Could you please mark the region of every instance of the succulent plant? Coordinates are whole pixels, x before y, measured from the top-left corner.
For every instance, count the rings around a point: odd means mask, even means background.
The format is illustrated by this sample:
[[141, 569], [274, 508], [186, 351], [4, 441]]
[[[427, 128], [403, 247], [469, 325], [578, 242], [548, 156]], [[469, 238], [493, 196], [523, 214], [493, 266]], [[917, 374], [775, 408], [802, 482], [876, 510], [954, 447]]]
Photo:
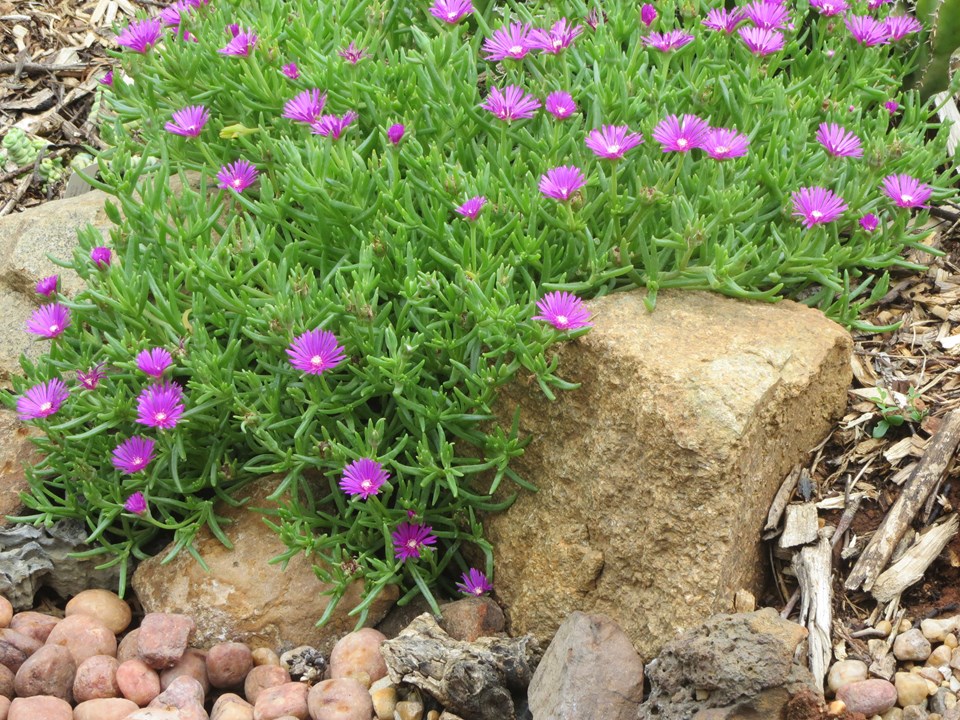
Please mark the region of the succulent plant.
[[960, 0], [916, 0], [916, 15], [929, 29], [926, 40], [920, 51], [920, 69], [917, 74], [917, 84], [924, 99], [930, 98], [934, 94], [948, 89], [950, 85], [950, 62], [952, 54], [960, 47]]

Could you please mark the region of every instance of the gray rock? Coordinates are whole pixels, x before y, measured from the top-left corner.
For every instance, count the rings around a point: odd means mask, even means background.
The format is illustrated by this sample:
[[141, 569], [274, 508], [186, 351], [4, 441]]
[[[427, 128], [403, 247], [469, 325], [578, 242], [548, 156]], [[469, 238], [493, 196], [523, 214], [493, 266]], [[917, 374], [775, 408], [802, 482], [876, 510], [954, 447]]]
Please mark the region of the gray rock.
[[930, 656], [932, 648], [930, 641], [926, 639], [920, 629], [915, 628], [899, 634], [896, 638], [893, 645], [893, 654], [898, 660], [905, 661], [924, 661]]
[[62, 519], [48, 528], [23, 525], [0, 528], [0, 594], [6, 597], [18, 611], [32, 608], [35, 594], [43, 586], [50, 587], [63, 597], [71, 597], [85, 589], [101, 588], [117, 591], [119, 584], [120, 565], [100, 570], [95, 569], [100, 559], [86, 560], [70, 557], [71, 553], [90, 549], [84, 542], [87, 532], [82, 522]]
[[626, 634], [607, 616], [574, 612], [562, 624], [547, 649], [535, 672], [528, 691], [529, 707], [534, 717], [555, 720], [633, 720], [643, 696], [643, 663]]

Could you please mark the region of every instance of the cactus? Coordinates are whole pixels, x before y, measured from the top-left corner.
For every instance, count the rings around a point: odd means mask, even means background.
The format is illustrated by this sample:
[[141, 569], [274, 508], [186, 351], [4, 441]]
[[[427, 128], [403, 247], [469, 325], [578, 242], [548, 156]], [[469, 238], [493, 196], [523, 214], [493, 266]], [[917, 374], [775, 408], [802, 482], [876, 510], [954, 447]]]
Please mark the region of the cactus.
[[18, 128], [14, 127], [9, 129], [4, 136], [1, 145], [6, 150], [8, 158], [19, 166], [23, 166], [35, 162], [38, 152], [38, 148], [35, 141], [30, 138], [27, 133]]
[[926, 44], [921, 46], [920, 59], [920, 69], [917, 80], [922, 99], [927, 99], [936, 93], [947, 90], [950, 85], [950, 57], [960, 45], [960, 0], [917, 0], [916, 9], [917, 16], [928, 29]]

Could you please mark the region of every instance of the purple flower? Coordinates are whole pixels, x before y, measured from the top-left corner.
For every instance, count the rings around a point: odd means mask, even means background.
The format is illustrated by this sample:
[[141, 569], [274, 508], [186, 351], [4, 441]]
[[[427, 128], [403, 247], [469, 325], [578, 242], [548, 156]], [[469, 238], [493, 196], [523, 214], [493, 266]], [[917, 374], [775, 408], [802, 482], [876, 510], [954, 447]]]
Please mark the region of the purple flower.
[[531, 48], [529, 44], [531, 28], [529, 24], [516, 23], [510, 23], [509, 28], [501, 28], [495, 31], [492, 37], [485, 40], [482, 49], [487, 54], [485, 60], [500, 61], [507, 58], [520, 59], [526, 55]]
[[147, 504], [142, 492], [138, 491], [128, 497], [123, 506], [124, 510], [131, 513], [140, 515], [147, 511]]
[[657, 10], [652, 4], [646, 3], [641, 7], [640, 17], [641, 21], [646, 27], [650, 27], [657, 17]]
[[295, 62], [291, 62], [282, 66], [281, 71], [284, 75], [290, 79], [295, 80], [300, 77], [300, 73], [297, 65]]
[[828, 153], [836, 157], [863, 157], [860, 138], [836, 123], [820, 123], [816, 138]]
[[576, 105], [572, 97], [569, 93], [562, 91], [557, 91], [548, 95], [545, 101], [545, 109], [559, 120], [563, 120], [571, 116], [577, 109]]
[[474, 10], [471, 0], [436, 0], [430, 9], [430, 13], [435, 17], [449, 24], [456, 24], [465, 16], [473, 12]]
[[864, 230], [868, 232], [873, 232], [878, 227], [879, 223], [878, 217], [872, 213], [867, 213], [860, 218], [859, 223]]
[[900, 207], [905, 208], [921, 207], [931, 197], [932, 189], [929, 185], [923, 184], [918, 180], [906, 174], [893, 174], [884, 178], [882, 182], [883, 191]]
[[664, 33], [654, 32], [643, 38], [643, 43], [649, 47], [652, 47], [663, 52], [668, 52], [682, 47], [688, 44], [694, 40], [694, 35], [686, 33], [678, 28]]
[[111, 265], [112, 257], [112, 253], [109, 247], [101, 246], [92, 248], [90, 256], [93, 263], [99, 269], [104, 269]]
[[164, 127], [168, 132], [187, 137], [195, 137], [199, 136], [204, 126], [209, 119], [209, 113], [203, 105], [196, 105], [187, 107], [172, 113], [173, 122], [167, 122]]
[[849, 6], [845, 0], [810, 0], [810, 5], [816, 9], [822, 16], [831, 17], [846, 11]]
[[565, 18], [556, 22], [549, 31], [542, 29], [534, 29], [530, 34], [528, 42], [529, 49], [538, 49], [549, 54], [558, 54], [572, 44], [573, 40], [583, 32], [582, 25], [571, 26]]
[[879, 9], [882, 5], [887, 4], [893, 0], [868, 0], [868, 10], [875, 10]]
[[112, 464], [118, 469], [128, 474], [132, 474], [140, 471], [147, 467], [154, 457], [155, 440], [140, 436], [133, 436], [124, 441], [114, 449], [112, 456]]
[[487, 200], [484, 196], [474, 196], [455, 209], [457, 213], [471, 221], [475, 221], [479, 215]]
[[909, 34], [917, 32], [923, 29], [923, 25], [915, 18], [907, 15], [890, 15], [883, 22], [885, 27], [890, 41], [895, 42], [901, 40]]
[[597, 156], [607, 159], [616, 160], [621, 159], [627, 151], [643, 142], [642, 134], [629, 132], [629, 127], [625, 125], [621, 126], [605, 125], [600, 130], [594, 129], [586, 136], [585, 143]]
[[[585, 17], [584, 20], [589, 27], [595, 32], [600, 22], [601, 15], [594, 6]], [[602, 15], [603, 20], [606, 21], [607, 17], [605, 11]]]
[[701, 23], [710, 30], [721, 31], [731, 35], [736, 29], [738, 24], [742, 22], [746, 19], [742, 9], [737, 7], [732, 10], [723, 8], [708, 10], [707, 18]]
[[885, 109], [892, 115], [896, 113], [899, 108], [899, 103], [893, 100], [889, 100], [884, 103]]
[[184, 412], [183, 393], [179, 385], [167, 381], [152, 385], [143, 390], [138, 397], [138, 415], [136, 421], [147, 426], [168, 429], [174, 428]]
[[29, 332], [45, 338], [52, 339], [60, 336], [71, 323], [69, 309], [65, 306], [58, 303], [44, 305], [35, 310], [26, 324], [26, 328]]
[[462, 574], [462, 582], [456, 583], [456, 587], [462, 594], [479, 597], [493, 590], [493, 587], [482, 571], [472, 568]]
[[848, 207], [844, 200], [829, 190], [821, 187], [805, 187], [795, 192], [791, 195], [794, 211], [791, 215], [802, 218], [803, 226], [809, 229], [815, 225], [831, 222], [841, 215]]
[[162, 35], [162, 22], [158, 19], [133, 20], [116, 38], [118, 45], [140, 53], [145, 53], [149, 50], [158, 42]]
[[710, 128], [708, 123], [694, 115], [687, 114], [680, 118], [675, 115], [670, 115], [656, 126], [652, 134], [653, 138], [663, 146], [663, 152], [685, 152], [702, 147]]
[[44, 278], [38, 281], [35, 287], [36, 292], [41, 295], [48, 297], [56, 292], [58, 284], [58, 275], [53, 275]]
[[394, 145], [398, 145], [404, 136], [405, 132], [405, 125], [397, 123], [390, 126], [387, 131], [388, 140]]
[[419, 559], [421, 551], [425, 546], [435, 544], [437, 538], [432, 534], [432, 527], [425, 525], [401, 522], [392, 534], [395, 556], [397, 560], [405, 561], [411, 558]]
[[343, 476], [339, 483], [340, 487], [345, 493], [355, 497], [359, 496], [364, 500], [373, 495], [377, 495], [383, 485], [390, 477], [379, 462], [366, 458], [360, 458], [344, 468]]
[[252, 185], [256, 180], [258, 176], [258, 172], [253, 164], [244, 159], [240, 159], [232, 163], [221, 167], [217, 175], [218, 183], [219, 188], [233, 190], [239, 194]]
[[28, 389], [17, 401], [18, 416], [20, 420], [27, 420], [45, 418], [57, 412], [68, 397], [69, 393], [64, 383], [59, 379], [55, 379], [36, 385]]
[[369, 56], [365, 49], [358, 49], [353, 41], [351, 41], [347, 48], [338, 51], [338, 55], [346, 60], [351, 64], [356, 64], [364, 58]]
[[356, 112], [349, 111], [342, 116], [330, 115], [321, 115], [315, 122], [311, 124], [311, 133], [315, 134], [330, 137], [335, 140], [339, 139], [348, 126], [356, 120], [358, 116]]
[[703, 141], [702, 148], [710, 157], [716, 160], [725, 160], [745, 155], [748, 149], [749, 143], [747, 136], [733, 129], [721, 128], [711, 128], [707, 133]]
[[165, 26], [179, 27], [183, 17], [191, 12], [192, 6], [185, 0], [177, 0], [179, 1], [163, 9], [160, 14], [160, 18]]
[[854, 39], [859, 43], [868, 47], [885, 44], [889, 42], [888, 32], [885, 24], [868, 15], [861, 16], [849, 15], [845, 19], [845, 24]]
[[99, 81], [99, 83], [105, 86], [112, 86], [114, 78], [114, 72], [111, 68]]
[[137, 355], [136, 360], [138, 369], [148, 375], [158, 378], [162, 376], [164, 372], [173, 362], [171, 354], [164, 348], [157, 347], [147, 350], [143, 350]]
[[218, 53], [231, 56], [247, 57], [254, 49], [258, 40], [258, 36], [249, 29], [243, 30], [238, 28], [232, 40], [224, 47], [218, 50]]
[[747, 47], [753, 54], [762, 56], [774, 53], [783, 49], [785, 42], [783, 34], [775, 30], [753, 27], [741, 27], [738, 32]]
[[541, 178], [539, 184], [539, 190], [544, 195], [560, 201], [567, 201], [581, 188], [586, 184], [586, 180], [581, 170], [575, 166], [562, 166], [548, 170]]
[[233, 23], [226, 26], [225, 31], [230, 34], [231, 38], [235, 38], [241, 33], [241, 29], [238, 23]]
[[319, 375], [326, 371], [334, 368], [345, 360], [344, 350], [333, 333], [318, 328], [304, 333], [297, 337], [286, 351], [293, 366], [297, 369], [312, 375]]
[[537, 302], [537, 308], [541, 314], [532, 317], [533, 320], [540, 320], [548, 323], [558, 330], [565, 331], [578, 329], [591, 326], [589, 312], [583, 305], [583, 300], [569, 292], [549, 292]]
[[508, 122], [519, 119], [531, 118], [537, 109], [541, 107], [539, 100], [525, 93], [523, 89], [517, 86], [507, 86], [502, 93], [497, 87], [491, 88], [485, 102], [480, 106], [489, 111], [500, 119]]
[[326, 100], [326, 94], [317, 89], [310, 89], [300, 93], [285, 103], [281, 117], [302, 123], [311, 124], [321, 116]]
[[771, 30], [783, 28], [787, 23], [789, 16], [788, 10], [782, 5], [764, 0], [755, 0], [743, 8], [744, 15], [757, 27]]
[[103, 362], [85, 372], [78, 370], [76, 371], [77, 379], [81, 386], [87, 389], [92, 390], [96, 389], [100, 381], [104, 379], [105, 375], [102, 370]]

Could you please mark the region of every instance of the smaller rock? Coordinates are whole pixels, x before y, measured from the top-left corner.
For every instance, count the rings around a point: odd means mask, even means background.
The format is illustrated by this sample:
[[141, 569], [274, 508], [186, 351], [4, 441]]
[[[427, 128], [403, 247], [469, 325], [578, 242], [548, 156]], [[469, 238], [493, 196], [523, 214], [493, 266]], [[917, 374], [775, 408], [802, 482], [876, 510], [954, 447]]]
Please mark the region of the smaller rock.
[[928, 714], [926, 708], [921, 705], [910, 705], [903, 708], [903, 712], [902, 716], [903, 720], [928, 720]]
[[278, 655], [272, 650], [265, 647], [253, 649], [252, 654], [253, 661], [255, 666], [266, 665], [271, 665], [280, 666], [280, 660]]
[[375, 681], [387, 675], [387, 666], [381, 653], [380, 647], [387, 638], [383, 633], [371, 628], [364, 628], [343, 636], [335, 645], [330, 656], [330, 675], [331, 679], [346, 678], [354, 678], [368, 688]]
[[124, 720], [184, 720], [179, 710], [175, 708], [158, 708], [152, 707], [139, 710], [127, 716]]
[[13, 607], [9, 600], [0, 594], [0, 628], [4, 628], [8, 627], [13, 616]]
[[124, 698], [99, 698], [85, 701], [75, 706], [73, 720], [125, 720], [129, 714], [139, 711], [137, 704]]
[[448, 711], [445, 711], [441, 713], [439, 720], [463, 720], [460, 717]]
[[210, 685], [219, 689], [238, 687], [242, 685], [247, 675], [254, 666], [253, 655], [250, 648], [245, 643], [227, 642], [215, 645], [208, 650], [206, 660], [206, 670]]
[[78, 666], [86, 659], [95, 655], [105, 655], [116, 656], [117, 648], [117, 642], [114, 633], [95, 617], [84, 614], [75, 614], [60, 621], [51, 631], [46, 641], [47, 645], [60, 645], [65, 647], [69, 650]]
[[937, 667], [949, 664], [952, 656], [952, 650], [945, 645], [940, 645], [933, 649], [933, 650], [926, 660], [926, 665]]
[[6, 696], [0, 694], [0, 720], [7, 720], [10, 705], [12, 701]]
[[244, 695], [247, 701], [255, 705], [259, 695], [264, 689], [281, 685], [291, 682], [291, 678], [288, 672], [278, 665], [263, 665], [254, 667], [247, 675], [244, 682]]
[[952, 650], [957, 648], [960, 643], [958, 640], [957, 635], [953, 632], [946, 634], [943, 643]]
[[294, 681], [306, 682], [311, 685], [322, 679], [327, 668], [327, 660], [321, 652], [312, 646], [304, 645], [283, 653], [280, 658], [281, 667], [286, 668]]
[[924, 661], [931, 655], [931, 644], [919, 629], [911, 629], [906, 632], [902, 633], [896, 637], [893, 646], [893, 652], [895, 657], [901, 661]]
[[253, 720], [254, 714], [254, 706], [238, 695], [231, 693], [225, 693], [218, 698], [213, 707], [211, 713], [210, 720]]
[[5, 666], [0, 664], [0, 696], [11, 698], [15, 695], [15, 673]]
[[119, 662], [122, 663], [131, 659], [139, 659], [138, 650], [139, 628], [136, 628], [125, 635], [119, 643], [116, 656]]
[[[951, 693], [947, 688], [941, 687], [929, 698], [928, 705], [930, 711], [942, 715], [956, 703], [956, 696]], [[948, 705], [948, 696], [953, 696], [953, 705]]]
[[919, 675], [907, 672], [897, 672], [894, 679], [894, 683], [897, 691], [897, 703], [903, 708], [913, 705], [917, 705], [925, 703], [928, 693], [928, 681]]
[[102, 589], [88, 589], [78, 593], [66, 603], [65, 612], [66, 617], [79, 613], [83, 613], [96, 618], [116, 635], [120, 634], [130, 625], [132, 614], [130, 606], [115, 593]]
[[879, 679], [869, 679], [848, 684], [843, 686], [837, 690], [836, 695], [837, 699], [842, 701], [850, 712], [858, 712], [868, 717], [885, 712], [896, 704], [898, 696], [896, 687], [888, 681]]
[[173, 706], [179, 709], [182, 715], [184, 710], [195, 704], [203, 705], [205, 698], [203, 689], [198, 680], [188, 676], [182, 676], [173, 680], [168, 687], [150, 702], [149, 707], [158, 707]]
[[308, 720], [307, 696], [309, 691], [308, 685], [298, 682], [289, 682], [277, 686], [263, 689], [259, 694], [254, 706], [254, 720], [276, 720], [284, 716], [293, 716], [299, 720]]
[[405, 700], [397, 703], [395, 711], [395, 720], [422, 720], [423, 716], [424, 707], [422, 702], [418, 700]]
[[894, 707], [882, 714], [882, 720], [902, 720], [903, 713], [902, 709], [898, 707]]
[[204, 697], [209, 692], [211, 685], [208, 678], [206, 663], [206, 655], [205, 651], [192, 648], [188, 648], [176, 664], [161, 671], [160, 676], [161, 689], [165, 690], [177, 677], [188, 676], [198, 681], [203, 689]]
[[48, 696], [36, 696], [32, 697], [19, 697], [13, 699], [8, 712], [7, 720], [73, 720], [73, 709], [67, 701], [59, 698]]
[[138, 656], [149, 666], [158, 670], [173, 666], [185, 653], [191, 636], [195, 629], [195, 622], [190, 616], [173, 613], [147, 613], [141, 623], [137, 640]]
[[72, 701], [72, 689], [77, 666], [69, 650], [59, 645], [44, 645], [29, 657], [18, 670], [15, 680], [15, 690], [18, 697], [49, 696], [56, 697], [68, 702]]
[[369, 690], [375, 713], [378, 720], [394, 720], [394, 714], [397, 703], [397, 692], [396, 687], [388, 677], [376, 681], [372, 684]]
[[366, 687], [352, 678], [347, 677], [322, 681], [309, 690], [308, 697], [308, 708], [312, 720], [369, 720], [373, 713], [372, 700]]
[[139, 707], [145, 707], [160, 694], [161, 688], [159, 674], [140, 659], [130, 659], [119, 664], [116, 671], [116, 680], [118, 688], [123, 697], [135, 702]]
[[25, 611], [15, 614], [9, 624], [11, 629], [33, 638], [42, 644], [46, 642], [52, 629], [60, 622], [60, 618], [33, 611]]
[[104, 655], [95, 655], [85, 660], [77, 668], [73, 684], [73, 695], [76, 702], [82, 703], [90, 700], [116, 698], [120, 697], [120, 692], [116, 677], [119, 664], [115, 657]]
[[495, 601], [488, 597], [468, 597], [440, 606], [441, 613], [440, 626], [454, 639], [472, 642], [478, 638], [495, 636], [503, 631], [505, 623], [503, 611]]
[[960, 628], [960, 615], [949, 618], [941, 619], [925, 619], [921, 621], [920, 629], [925, 638], [932, 642], [941, 642], [945, 640], [946, 636]]
[[849, 659], [836, 662], [830, 667], [827, 678], [828, 687], [835, 693], [839, 688], [854, 682], [860, 682], [867, 679], [868, 668], [866, 664], [859, 660]]
[[16, 673], [29, 656], [41, 647], [41, 643], [30, 637], [9, 628], [0, 629], [0, 664], [5, 666], [12, 671]]
[[909, 671], [920, 676], [938, 686], [945, 678], [937, 667], [929, 666], [915, 666]]
[[889, 636], [892, 631], [892, 623], [888, 620], [881, 620], [874, 626], [876, 630], [886, 636]]

